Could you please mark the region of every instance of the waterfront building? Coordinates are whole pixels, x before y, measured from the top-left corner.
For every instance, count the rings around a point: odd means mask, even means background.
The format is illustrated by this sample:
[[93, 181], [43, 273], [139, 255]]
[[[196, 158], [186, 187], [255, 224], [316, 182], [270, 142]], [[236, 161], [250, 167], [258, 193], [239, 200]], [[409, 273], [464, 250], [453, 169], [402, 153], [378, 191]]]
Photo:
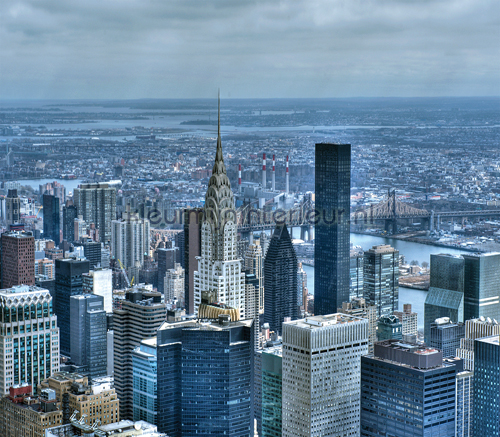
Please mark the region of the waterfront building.
[[60, 243], [60, 211], [59, 198], [51, 195], [43, 194], [43, 234], [45, 239], [52, 239], [58, 247]]
[[355, 317], [363, 318], [368, 320], [368, 352], [373, 353], [374, 344], [377, 340], [377, 309], [375, 306], [367, 304], [365, 299], [361, 297], [355, 297], [349, 302], [344, 302], [337, 312], [349, 315]]
[[475, 340], [474, 345], [474, 387], [473, 410], [474, 423], [473, 427], [475, 436], [487, 436], [496, 437], [500, 436], [500, 337], [496, 335]]
[[133, 380], [133, 421], [143, 420], [153, 424], [157, 425], [158, 404], [157, 393], [157, 338], [153, 337], [142, 341], [139, 346], [135, 348], [132, 354]]
[[458, 322], [464, 322], [464, 296], [463, 292], [430, 287], [424, 305], [424, 340], [427, 344], [430, 340], [430, 329], [431, 325], [436, 319], [445, 317]]
[[168, 270], [175, 269], [175, 265], [177, 261], [179, 250], [176, 248], [169, 247], [171, 248], [160, 248], [156, 250], [158, 265], [158, 273], [157, 271], [158, 279], [158, 292], [165, 294], [164, 284], [165, 282], [165, 276]]
[[341, 307], [343, 302], [349, 301], [350, 236], [350, 190], [351, 148], [350, 144], [329, 144], [324, 143], [315, 145], [315, 209], [321, 213], [318, 222], [315, 226], [315, 250], [314, 254], [315, 266], [315, 292], [315, 314], [320, 315], [331, 314]]
[[128, 210], [125, 214], [126, 217], [119, 220], [113, 220], [111, 224], [111, 253], [114, 258], [121, 261], [125, 269], [129, 269], [142, 266], [144, 261], [144, 255], [149, 254], [150, 236], [150, 222], [146, 219], [141, 219], [134, 217]]
[[34, 236], [29, 232], [8, 231], [1, 235], [1, 270], [2, 288], [9, 288], [18, 285], [34, 285], [35, 281], [34, 264], [35, 260], [34, 243]]
[[378, 320], [377, 335], [378, 341], [390, 340], [392, 339], [403, 340], [402, 328], [402, 324], [396, 316], [392, 315], [390, 316], [383, 316]]
[[120, 416], [125, 419], [133, 419], [133, 376], [132, 355], [134, 350], [144, 339], [153, 338], [166, 317], [166, 305], [161, 302], [161, 293], [153, 292], [134, 288], [127, 291], [125, 297], [121, 302], [121, 308], [113, 310], [113, 322], [114, 370], [114, 376], [116, 392], [120, 400]]
[[283, 324], [282, 382], [282, 434], [288, 437], [311, 436], [351, 436], [359, 435], [360, 423], [360, 378], [361, 374], [360, 357], [368, 353], [368, 320], [337, 313], [325, 316], [315, 316]]
[[481, 318], [468, 320], [465, 323], [465, 337], [460, 340], [460, 347], [457, 348], [456, 355], [464, 360], [464, 368], [469, 371], [474, 371], [474, 340], [495, 335], [500, 335], [500, 324], [495, 320], [487, 319], [483, 317], [479, 317]]
[[39, 397], [33, 396], [32, 386], [28, 384], [24, 384], [14, 387], [10, 387], [9, 394], [1, 398], [0, 403], [0, 435], [3, 437], [44, 437], [46, 429], [57, 426], [62, 424], [62, 411], [57, 405], [54, 391], [49, 389], [42, 390]]
[[82, 273], [82, 289], [84, 294], [89, 293], [103, 297], [104, 301], [104, 311], [107, 313], [111, 313], [113, 308], [113, 296], [112, 281], [113, 271], [107, 268], [96, 268], [86, 273]]
[[462, 323], [454, 323], [448, 318], [440, 318], [435, 320], [435, 322], [431, 324], [429, 346], [441, 350], [444, 358], [455, 357], [457, 349], [460, 347], [460, 341], [465, 335], [465, 325]]
[[278, 333], [282, 333], [282, 323], [286, 320], [298, 320], [298, 308], [296, 296], [297, 284], [297, 258], [286, 224], [276, 226], [264, 261], [264, 281], [265, 285], [264, 292], [265, 297], [264, 306], [264, 322], [269, 324], [270, 330]]
[[418, 337], [418, 313], [412, 311], [412, 304], [403, 304], [403, 311], [394, 311], [394, 315], [398, 318], [402, 325], [402, 332], [403, 338], [406, 336], [413, 336]]
[[70, 301], [70, 345], [71, 359], [75, 365], [80, 367], [82, 372], [86, 374], [91, 378], [101, 377], [107, 375], [107, 326], [106, 313], [104, 310], [104, 300], [102, 296], [91, 294], [71, 296]]
[[268, 348], [262, 351], [262, 383], [261, 387], [262, 405], [262, 430], [260, 436], [265, 437], [280, 437], [282, 434], [282, 346]]
[[361, 437], [377, 437], [382, 435], [401, 436], [423, 436], [438, 435], [444, 437], [455, 437], [455, 393], [457, 365], [443, 361], [442, 351], [415, 344], [404, 344], [395, 339], [376, 343], [374, 349], [374, 354], [361, 357]]
[[399, 251], [388, 245], [375, 246], [364, 252], [363, 271], [363, 296], [369, 305], [376, 305], [378, 312], [378, 317], [392, 315], [399, 307]]
[[[94, 223], [98, 231], [100, 241], [109, 244], [111, 238], [111, 231], [112, 221], [116, 219], [116, 188], [107, 183], [92, 183], [88, 184], [82, 184], [74, 190], [73, 200], [79, 214], [88, 225]], [[75, 240], [79, 239], [79, 235], [75, 234]]]
[[259, 301], [258, 314], [264, 314], [264, 267], [263, 269], [264, 262], [264, 258], [262, 254], [262, 248], [260, 245], [260, 240], [256, 240], [251, 244], [249, 245], [244, 256], [244, 265], [246, 270], [247, 270], [252, 274], [254, 274], [258, 281], [257, 289], [259, 297]]
[[195, 309], [194, 290], [194, 274], [198, 267], [198, 263], [197, 259], [201, 254], [201, 225], [203, 221], [203, 208], [194, 208], [192, 209], [183, 209], [184, 237], [184, 258], [185, 280], [185, 302], [186, 312], [189, 314], [194, 314]]
[[472, 437], [473, 433], [473, 396], [474, 392], [473, 387], [474, 377], [474, 373], [470, 371], [462, 371], [456, 375], [456, 409], [455, 407], [456, 422], [455, 433], [456, 437]]
[[70, 297], [83, 294], [83, 274], [89, 272], [89, 261], [84, 259], [78, 259], [72, 258], [70, 259], [56, 259], [55, 264], [56, 268], [55, 281], [55, 302], [54, 309], [55, 313], [58, 317], [58, 321], [60, 329], [60, 352], [66, 356], [70, 356], [71, 351], [70, 346]]
[[204, 436], [213, 436], [246, 437], [253, 434], [252, 378], [253, 372], [253, 339], [252, 320], [238, 321], [231, 321], [229, 314], [222, 314], [213, 323], [199, 323], [195, 321], [164, 323], [158, 332], [157, 350], [158, 376], [158, 429], [172, 437], [192, 437], [200, 435], [201, 429]]
[[364, 269], [363, 265], [364, 257], [363, 251], [357, 250], [350, 250], [350, 300], [356, 297], [363, 297], [364, 290], [363, 289], [364, 285], [363, 281]]
[[489, 317], [492, 319], [500, 320], [500, 253], [495, 252], [491, 253], [464, 254], [463, 257], [465, 262], [464, 271], [464, 319], [468, 320], [479, 317]]
[[35, 286], [20, 285], [7, 289], [0, 290], [0, 390], [2, 394], [7, 394], [10, 387], [25, 383], [35, 388], [40, 381], [59, 370], [59, 330], [57, 322], [57, 316], [52, 313], [52, 297], [48, 291]]
[[444, 253], [442, 254], [430, 254], [430, 287], [461, 292], [464, 292], [464, 258], [460, 255], [453, 255]]
[[232, 192], [223, 157], [220, 130], [220, 101], [219, 104], [219, 112], [218, 133], [215, 159], [205, 198], [204, 212], [201, 230], [201, 255], [198, 259], [198, 268], [194, 275], [194, 312], [198, 313], [199, 305], [217, 302], [239, 310], [241, 319], [246, 318], [245, 303], [245, 276], [242, 270], [241, 261], [237, 254], [237, 220], [233, 192]]
[[[120, 401], [113, 386], [111, 377], [95, 378], [90, 382], [88, 377], [77, 373], [58, 372], [41, 382], [39, 386], [39, 390], [50, 389], [54, 391], [58, 402], [63, 404], [63, 423], [68, 423], [71, 414], [76, 413], [76, 418], [83, 424], [92, 425], [97, 422], [103, 426], [120, 421], [119, 409]], [[69, 407], [64, 408], [65, 402]]]
[[71, 243], [76, 241], [75, 236], [75, 227], [74, 222], [76, 218], [77, 220], [78, 215], [76, 206], [72, 202], [68, 201], [64, 207], [63, 205], [63, 222], [62, 226], [63, 234], [63, 239]]

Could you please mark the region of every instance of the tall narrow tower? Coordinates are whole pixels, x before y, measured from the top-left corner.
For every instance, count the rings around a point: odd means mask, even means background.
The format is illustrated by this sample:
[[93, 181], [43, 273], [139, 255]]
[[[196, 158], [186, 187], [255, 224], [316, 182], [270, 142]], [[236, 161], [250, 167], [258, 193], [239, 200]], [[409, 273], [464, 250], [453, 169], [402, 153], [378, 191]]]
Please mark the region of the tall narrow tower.
[[223, 159], [220, 130], [220, 95], [219, 97], [218, 135], [215, 161], [205, 197], [204, 214], [201, 232], [201, 255], [198, 259], [198, 270], [194, 274], [194, 310], [196, 314], [200, 305], [214, 303], [224, 304], [240, 310], [240, 318], [245, 318], [245, 277], [241, 270], [241, 263], [237, 255], [237, 225], [235, 205], [233, 195]]

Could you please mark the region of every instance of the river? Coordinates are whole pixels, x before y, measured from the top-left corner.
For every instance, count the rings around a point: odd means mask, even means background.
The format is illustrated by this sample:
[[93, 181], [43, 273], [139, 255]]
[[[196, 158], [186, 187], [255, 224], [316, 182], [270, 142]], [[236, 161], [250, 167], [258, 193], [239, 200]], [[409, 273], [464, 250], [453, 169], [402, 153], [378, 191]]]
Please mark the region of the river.
[[[400, 251], [400, 254], [405, 256], [407, 262], [414, 260], [418, 261], [420, 264], [425, 261], [429, 263], [431, 254], [446, 253], [454, 254], [471, 253], [455, 249], [451, 249], [394, 239], [368, 235], [355, 234], [351, 233], [350, 237], [351, 241], [354, 245], [361, 246], [363, 250], [367, 250], [375, 245], [388, 244]], [[411, 303], [413, 311], [418, 312], [418, 323], [419, 329], [423, 328], [424, 320], [424, 305], [427, 293], [426, 291], [406, 288], [407, 287], [399, 287], [399, 309], [402, 311], [404, 303]], [[314, 293], [314, 267], [310, 266], [304, 266], [307, 276], [308, 288], [310, 292]]]

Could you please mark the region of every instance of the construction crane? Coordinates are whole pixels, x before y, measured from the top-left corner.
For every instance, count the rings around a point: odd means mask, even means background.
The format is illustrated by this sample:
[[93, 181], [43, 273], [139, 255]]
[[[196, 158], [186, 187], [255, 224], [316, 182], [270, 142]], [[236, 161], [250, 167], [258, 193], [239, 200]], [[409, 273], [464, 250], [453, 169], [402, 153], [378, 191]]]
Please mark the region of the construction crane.
[[121, 271], [125, 279], [127, 284], [127, 288], [129, 288], [133, 285], [135, 277], [132, 278], [132, 282], [131, 280], [130, 282], [125, 268], [120, 259], [117, 259], [121, 269]]
[[38, 215], [43, 208], [43, 205], [40, 205], [38, 208], [37, 215], [36, 213], [35, 218], [39, 217], [38, 216]]

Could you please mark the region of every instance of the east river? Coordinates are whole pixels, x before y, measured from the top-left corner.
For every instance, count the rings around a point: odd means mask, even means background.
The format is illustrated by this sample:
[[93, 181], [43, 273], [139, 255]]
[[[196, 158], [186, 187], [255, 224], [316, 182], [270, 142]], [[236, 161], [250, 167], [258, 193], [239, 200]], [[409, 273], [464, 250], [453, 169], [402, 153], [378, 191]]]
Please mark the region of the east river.
[[[421, 265], [423, 261], [430, 263], [430, 254], [447, 253], [454, 254], [471, 253], [456, 249], [439, 247], [389, 238], [367, 235], [355, 234], [351, 233], [351, 243], [357, 246], [361, 246], [363, 250], [367, 250], [375, 245], [388, 244], [400, 251], [400, 255], [404, 255], [407, 263], [417, 260]], [[419, 328], [423, 328], [424, 316], [424, 304], [427, 293], [426, 291], [411, 289], [404, 287], [399, 287], [399, 309], [402, 310], [405, 303], [411, 303], [413, 311], [418, 312], [418, 322]], [[308, 279], [308, 288], [310, 292], [314, 293], [314, 267], [304, 265], [304, 269], [307, 273]]]

